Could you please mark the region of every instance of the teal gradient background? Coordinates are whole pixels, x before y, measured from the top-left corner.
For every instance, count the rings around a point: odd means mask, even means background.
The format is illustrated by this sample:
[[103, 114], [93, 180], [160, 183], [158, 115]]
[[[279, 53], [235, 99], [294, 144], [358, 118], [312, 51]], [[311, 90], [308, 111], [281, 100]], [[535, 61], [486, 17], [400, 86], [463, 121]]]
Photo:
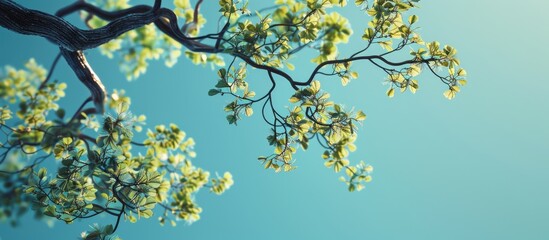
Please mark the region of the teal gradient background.
[[[222, 196], [215, 196], [204, 191], [197, 195], [198, 202], [204, 209], [201, 220], [188, 226], [182, 222], [176, 227], [160, 227], [155, 217], [132, 224], [124, 221], [117, 232], [123, 239], [368, 239], [420, 239], [424, 240], [453, 239], [549, 239], [549, 88], [547, 72], [549, 49], [545, 43], [549, 35], [549, 2], [541, 0], [507, 1], [472, 0], [452, 1], [424, 1], [414, 13], [420, 16], [421, 35], [425, 41], [435, 40], [457, 47], [462, 64], [469, 73], [469, 83], [453, 101], [443, 98], [444, 86], [427, 73], [421, 75], [418, 94], [397, 94], [392, 100], [385, 96], [386, 86], [381, 84], [384, 76], [372, 66], [362, 63], [354, 65], [361, 77], [343, 89], [338, 79], [323, 79], [322, 83], [337, 102], [366, 111], [368, 118], [360, 131], [357, 142], [358, 150], [350, 156], [356, 161], [364, 160], [374, 166], [373, 180], [362, 192], [348, 193], [344, 185], [336, 179], [340, 176], [324, 167], [318, 145], [296, 155], [298, 168], [295, 172], [277, 174], [262, 169], [255, 157], [272, 152], [265, 139], [269, 130], [257, 114], [234, 127], [227, 124], [223, 107], [230, 99], [219, 97], [207, 97], [207, 91], [215, 84], [216, 74], [207, 67], [197, 67], [182, 58], [174, 68], [168, 69], [160, 62], [152, 63], [147, 74], [136, 81], [128, 83], [118, 69], [116, 60], [109, 60], [93, 50], [87, 53], [91, 64], [109, 89], [125, 89], [132, 98], [132, 111], [137, 114], [146, 114], [148, 127], [175, 122], [197, 141], [195, 164], [213, 172], [231, 171], [236, 184]], [[56, 53], [56, 47], [38, 37], [22, 36], [0, 29], [0, 65], [9, 64], [20, 68], [31, 56], [48, 68]], [[20, 227], [12, 228], [5, 224], [0, 224], [0, 239], [74, 239], [93, 222], [83, 221], [70, 225], [58, 223], [52, 228], [27, 216]], [[70, 90], [63, 102], [69, 105], [68, 113], [87, 97], [87, 90], [80, 85], [65, 63], [61, 62], [53, 77], [67, 82]], [[355, 31], [354, 40], [359, 38], [366, 22], [365, 17], [353, 6], [352, 1], [344, 11]], [[70, 1], [18, 1], [26, 6], [52, 13]], [[312, 68], [304, 56], [292, 59], [298, 69], [291, 74], [298, 79], [306, 77]], [[275, 102], [282, 110], [288, 103], [290, 88], [281, 81], [280, 98]], [[259, 87], [268, 79], [259, 73], [249, 76], [250, 85]], [[205, 11], [215, 12], [217, 1], [205, 1]], [[348, 52], [358, 48], [352, 40], [342, 51]], [[102, 224], [113, 223], [113, 217], [97, 218]], [[260, 0], [250, 1], [253, 7]], [[77, 23], [77, 16], [68, 19]]]

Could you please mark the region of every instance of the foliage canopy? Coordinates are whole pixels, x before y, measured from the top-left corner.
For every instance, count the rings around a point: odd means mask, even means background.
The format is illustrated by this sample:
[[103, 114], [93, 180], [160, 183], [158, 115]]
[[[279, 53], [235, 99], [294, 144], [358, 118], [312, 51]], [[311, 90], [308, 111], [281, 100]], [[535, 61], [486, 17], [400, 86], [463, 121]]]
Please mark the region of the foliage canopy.
[[[230, 102], [224, 107], [228, 124], [235, 124], [258, 111], [271, 131], [267, 138], [268, 144], [273, 146], [274, 152], [258, 158], [265, 168], [279, 172], [295, 170], [293, 154], [300, 148], [306, 150], [313, 139], [325, 149], [322, 155], [325, 166], [342, 173], [341, 180], [347, 184], [349, 191], [361, 190], [371, 178], [372, 167], [362, 162], [352, 164], [348, 157], [356, 148], [357, 128], [367, 117], [363, 111], [352, 111], [330, 100], [330, 94], [321, 88], [320, 75], [340, 79], [342, 86], [359, 77], [353, 66], [354, 62], [367, 62], [386, 74], [387, 96], [392, 97], [398, 92], [417, 92], [419, 85], [418, 75], [427, 71], [448, 87], [443, 94], [448, 100], [453, 98], [467, 82], [454, 48], [437, 42], [424, 42], [417, 32], [418, 16], [409, 13], [420, 0], [355, 0], [354, 4], [364, 12], [368, 24], [361, 29], [352, 29], [349, 21], [336, 10], [349, 4], [344, 0], [276, 0], [273, 6], [261, 9], [249, 9], [247, 1], [219, 0], [218, 32], [203, 34], [201, 30], [207, 21], [200, 11], [201, 1], [175, 0], [171, 9], [161, 7], [161, 1], [156, 0], [153, 6], [143, 5], [131, 6], [128, 0], [99, 0], [77, 1], [61, 9], [54, 15], [28, 9], [8, 0], [0, 2], [0, 25], [14, 32], [41, 36], [60, 47], [60, 52], [49, 71], [30, 59], [23, 70], [8, 66], [0, 81], [0, 97], [4, 102], [0, 108], [0, 128], [4, 136], [0, 148], [1, 178], [4, 183], [0, 194], [11, 197], [1, 199], [0, 218], [15, 221], [30, 206], [38, 217], [48, 216], [70, 223], [78, 219], [107, 214], [115, 216], [116, 222], [83, 234], [83, 239], [104, 239], [115, 232], [122, 218], [132, 222], [153, 216], [156, 209], [161, 225], [168, 221], [174, 226], [177, 220], [196, 221], [201, 211], [193, 196], [203, 187], [216, 194], [221, 194], [233, 184], [231, 173], [211, 177], [209, 172], [194, 165], [194, 141], [175, 124], [156, 126], [146, 131], [146, 140], [134, 140], [134, 132], [142, 131], [146, 117], [129, 112], [131, 101], [123, 90], [107, 91], [88, 63], [83, 51], [97, 47], [107, 58], [120, 58], [120, 69], [130, 81], [144, 74], [151, 60], [163, 60], [166, 66], [173, 67], [182, 55], [195, 64], [211, 64], [217, 67], [218, 80], [207, 93], [211, 96], [230, 97]], [[51, 75], [60, 57], [65, 59], [81, 82], [90, 90], [90, 96], [74, 114], [68, 116], [57, 102], [65, 95], [66, 83], [51, 80]], [[290, 75], [295, 66], [291, 62], [291, 57], [305, 51], [316, 53], [310, 60], [316, 66], [307, 79], [297, 80]], [[264, 82], [268, 87], [268, 91], [257, 93], [251, 89], [246, 79], [248, 71], [264, 71], [268, 77]], [[295, 91], [288, 99], [289, 111], [283, 114], [273, 102], [274, 89], [288, 86]], [[347, 43], [355, 30], [363, 37], [355, 52], [347, 56], [340, 53], [337, 46]], [[79, 29], [62, 18], [73, 13], [79, 13], [88, 30]], [[45, 167], [43, 163], [53, 157], [57, 162], [56, 168]], [[409, 55], [401, 54], [409, 49]]]

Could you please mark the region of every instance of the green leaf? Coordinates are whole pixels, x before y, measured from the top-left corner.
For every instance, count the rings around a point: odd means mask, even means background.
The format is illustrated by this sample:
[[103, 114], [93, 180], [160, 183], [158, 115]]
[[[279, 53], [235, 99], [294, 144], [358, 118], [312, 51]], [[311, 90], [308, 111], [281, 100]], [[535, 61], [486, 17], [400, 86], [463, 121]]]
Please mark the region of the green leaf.
[[456, 93], [456, 92], [450, 89], [450, 90], [445, 91], [443, 94], [447, 99], [452, 100], [454, 97], [455, 99]]
[[91, 191], [89, 191], [85, 193], [84, 198], [85, 200], [90, 202], [96, 199], [96, 197], [95, 192]]
[[211, 89], [208, 91], [208, 95], [211, 96], [213, 96], [219, 94], [221, 91], [217, 89]]
[[286, 62], [285, 64], [288, 68], [288, 69], [292, 71], [295, 70], [295, 66], [293, 64]]
[[375, 37], [375, 33], [374, 30], [375, 29], [370, 28], [366, 29], [362, 37], [365, 40], [370, 40], [374, 38]]
[[382, 48], [388, 51], [392, 51], [393, 49], [392, 45], [392, 41], [390, 40], [386, 41], [380, 41], [379, 44]]
[[310, 86], [311, 91], [312, 89], [313, 94], [315, 94], [319, 92], [320, 90], [320, 82], [318, 80], [314, 80], [314, 82], [313, 80]]
[[253, 110], [251, 106], [246, 106], [245, 111], [245, 115], [249, 117], [253, 114]]
[[387, 92], [387, 94], [386, 92], [387, 96], [391, 98], [394, 97], [394, 91], [395, 93], [394, 88], [390, 88]]
[[59, 108], [56, 112], [55, 111], [56, 115], [59, 119], [63, 119], [65, 115], [65, 110], [61, 108]]
[[342, 76], [341, 79], [342, 86], [344, 86], [348, 85], [348, 84], [350, 81], [349, 77], [345, 76]]
[[350, 75], [353, 79], [357, 79], [359, 75], [358, 74], [357, 72], [351, 72]]
[[45, 177], [47, 173], [47, 169], [43, 167], [43, 168], [40, 169], [38, 173], [38, 178], [39, 180], [43, 180]]
[[418, 82], [417, 80], [411, 80], [409, 83], [410, 91], [414, 94], [415, 94], [419, 87]]
[[421, 69], [419, 65], [411, 65], [408, 69], [407, 74], [410, 76], [414, 77], [420, 74], [421, 73]]
[[62, 160], [62, 165], [67, 166], [71, 166], [73, 162], [73, 159], [69, 158], [65, 159]]
[[113, 225], [111, 224], [107, 224], [109, 225], [105, 226], [104, 231], [106, 235], [109, 235], [113, 233], [114, 229]]
[[292, 96], [289, 100], [291, 103], [295, 103], [299, 101], [300, 101], [300, 99], [294, 96]]
[[256, 96], [256, 93], [253, 91], [248, 91], [250, 92], [246, 92], [244, 95], [245, 98], [252, 98]]
[[271, 167], [273, 163], [273, 162], [272, 158], [271, 160], [267, 160], [265, 163], [264, 168], [267, 169]]
[[226, 118], [229, 124], [236, 124], [237, 119], [235, 115], [227, 115], [227, 117]]
[[413, 24], [418, 21], [418, 16], [416, 15], [411, 15], [408, 19], [409, 23], [412, 24]]
[[217, 88], [227, 88], [231, 86], [224, 80], [219, 80], [215, 86]]
[[363, 111], [359, 110], [356, 115], [355, 119], [359, 121], [364, 121], [366, 119], [366, 115]]
[[334, 160], [329, 160], [324, 163], [325, 167], [331, 168], [330, 167], [334, 166], [334, 165], [336, 161]]
[[45, 208], [44, 213], [46, 216], [55, 217], [56, 217], [56, 207], [54, 205], [50, 205]]
[[147, 210], [140, 211], [140, 216], [144, 217], [145, 218], [149, 218], [153, 215], [153, 211], [149, 209], [145, 209]]
[[350, 192], [354, 192], [356, 188], [354, 184], [352, 183], [351, 182], [348, 186], [348, 191]]
[[137, 222], [137, 218], [135, 216], [131, 215], [126, 215], [128, 220], [132, 223], [136, 223]]

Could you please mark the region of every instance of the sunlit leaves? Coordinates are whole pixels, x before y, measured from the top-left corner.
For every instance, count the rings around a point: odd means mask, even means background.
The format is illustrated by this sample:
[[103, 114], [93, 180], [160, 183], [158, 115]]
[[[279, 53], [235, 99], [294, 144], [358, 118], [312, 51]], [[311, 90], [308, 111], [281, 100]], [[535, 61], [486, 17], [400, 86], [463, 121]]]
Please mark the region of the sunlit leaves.
[[326, 150], [321, 157], [325, 160], [325, 166], [339, 172], [349, 166], [350, 162], [347, 158], [350, 152], [354, 151], [356, 147], [354, 144], [356, 137], [355, 129], [358, 124], [366, 119], [366, 114], [361, 111], [354, 113], [350, 111], [346, 111], [342, 106], [329, 101], [329, 94], [321, 90], [321, 85], [319, 81], [312, 81], [309, 86], [299, 90], [288, 100], [295, 105], [284, 119], [284, 127], [272, 128], [272, 134], [267, 137], [267, 141], [275, 148], [273, 154], [269, 156], [263, 156], [258, 158], [263, 164], [265, 168], [277, 171], [289, 171], [295, 169], [293, 155], [299, 146], [305, 150], [308, 148], [310, 140], [318, 141]]
[[388, 40], [390, 41], [381, 41], [377, 43], [381, 46], [381, 47], [387, 51], [391, 51], [393, 50], [392, 41]]
[[407, 70], [407, 75], [411, 76], [412, 77], [418, 76], [421, 72], [421, 67], [418, 65], [411, 65]]
[[347, 178], [341, 176], [340, 180], [346, 183], [350, 192], [356, 191], [360, 191], [364, 189], [364, 185], [372, 180], [371, 173], [373, 170], [372, 166], [368, 165], [361, 161], [360, 163], [355, 166], [347, 166], [345, 169], [345, 173], [347, 176]]
[[0, 123], [5, 124], [11, 127], [5, 144], [19, 146], [24, 151], [28, 153], [34, 153], [39, 149], [49, 152], [55, 141], [52, 136], [63, 135], [65, 132], [75, 130], [68, 127], [62, 130], [49, 127], [55, 122], [48, 118], [50, 112], [54, 111], [59, 119], [64, 110], [59, 108], [57, 102], [65, 95], [64, 91], [67, 85], [56, 81], [51, 81], [47, 83], [42, 83], [46, 78], [47, 71], [33, 60], [35, 59], [30, 59], [25, 65], [26, 69], [19, 70], [9, 66], [5, 68], [5, 75], [0, 75], [0, 97], [9, 105], [2, 107], [1, 112], [2, 113]]
[[366, 30], [365, 30], [363, 35], [362, 36], [363, 39], [366, 40], [372, 40], [375, 36], [375, 32], [373, 28], [366, 28]]
[[[132, 222], [153, 216], [160, 202], [166, 211], [163, 219], [194, 221], [198, 220], [201, 209], [195, 202], [194, 194], [207, 185], [215, 194], [221, 194], [234, 183], [229, 172], [220, 177], [211, 179], [208, 172], [193, 165], [191, 160], [196, 156], [193, 139], [188, 137], [174, 123], [167, 126], [159, 125], [153, 130], [147, 130], [147, 139], [142, 143], [133, 142], [134, 132], [140, 131], [146, 119], [144, 115], [135, 116], [129, 112], [131, 101], [125, 94], [124, 90], [114, 90], [109, 96], [107, 105], [111, 110], [99, 120], [93, 112], [80, 111], [68, 119], [64, 110], [58, 107], [56, 103], [64, 94], [65, 84], [52, 81], [44, 84], [46, 71], [32, 60], [26, 64], [27, 70], [17, 70], [8, 66], [6, 76], [0, 76], [0, 97], [9, 104], [0, 108], [0, 127], [8, 139], [1, 146], [9, 150], [3, 154], [1, 169], [14, 173], [0, 172], [0, 179], [9, 186], [0, 190], [4, 194], [11, 194], [13, 198], [1, 200], [0, 219], [16, 218], [32, 207], [38, 217], [47, 216], [69, 223], [79, 218], [91, 217], [102, 213], [124, 218]], [[103, 228], [98, 227], [82, 235], [85, 240], [112, 234], [114, 226], [108, 225]], [[59, 160], [57, 166], [50, 168], [38, 167], [50, 155]], [[36, 160], [27, 167], [16, 160], [26, 155]], [[20, 107], [13, 117], [10, 108]], [[18, 210], [17, 214], [12, 214], [8, 208]], [[247, 96], [253, 97], [254, 92], [246, 91]], [[55, 116], [47, 115], [51, 110], [55, 110]], [[251, 110], [246, 110], [247, 114], [251, 114]], [[134, 150], [136, 144], [141, 147]]]
[[[128, 80], [135, 79], [146, 72], [150, 61], [163, 59], [166, 66], [171, 67], [175, 65], [182, 54], [182, 45], [175, 40], [160, 32], [152, 23], [143, 27], [125, 33], [99, 47], [101, 53], [110, 58], [114, 56], [120, 56], [120, 70], [125, 73]], [[183, 1], [174, 1], [175, 6], [174, 13], [179, 17], [184, 19], [185, 24], [184, 29], [186, 34], [193, 36], [198, 35], [201, 27], [206, 23], [206, 19], [200, 13], [196, 22], [194, 20], [194, 10], [187, 0]], [[194, 64], [202, 64], [211, 63], [216, 66], [224, 66], [223, 59], [214, 54], [208, 55], [202, 53], [186, 52], [185, 54]], [[120, 3], [120, 0], [96, 0], [91, 2], [99, 5], [108, 10], [120, 10], [130, 7], [126, 0]], [[105, 25], [109, 22], [103, 20], [96, 16], [92, 16], [88, 19], [89, 15], [83, 11], [82, 16], [89, 27], [94, 29]]]
[[356, 115], [356, 118], [354, 118], [358, 121], [362, 121], [366, 120], [366, 115], [363, 111], [359, 110]]
[[223, 176], [222, 177], [214, 178], [211, 179], [212, 187], [211, 185], [210, 190], [216, 194], [221, 194], [232, 186], [233, 182], [232, 176], [229, 172], [225, 172]]
[[93, 224], [90, 231], [82, 232], [80, 236], [82, 240], [91, 240], [102, 239], [117, 240], [121, 240], [119, 237], [111, 235], [114, 233], [114, 228], [112, 224], [110, 224], [103, 226], [103, 227], [98, 224]]
[[353, 33], [349, 26], [348, 20], [338, 13], [336, 12], [332, 12], [324, 17], [321, 27], [324, 29], [325, 35], [324, 40], [335, 44], [348, 42], [349, 36]]
[[448, 99], [451, 100], [454, 98], [455, 98], [456, 94], [460, 91], [460, 88], [457, 86], [451, 86], [450, 89], [445, 91], [443, 95]]
[[12, 117], [12, 113], [8, 106], [3, 106], [5, 107], [0, 107], [0, 124], [5, 124], [7, 120], [11, 119]]
[[[351, 69], [352, 62], [364, 60], [387, 74], [388, 97], [408, 90], [414, 94], [419, 88], [418, 77], [424, 72], [432, 73], [448, 86], [443, 96], [452, 100], [466, 83], [466, 71], [461, 68], [456, 49], [435, 41], [425, 43], [416, 31], [419, 18], [408, 13], [417, 1], [394, 0], [354, 1], [367, 13], [359, 49], [346, 58], [338, 49], [338, 44], [347, 43], [353, 31], [347, 19], [332, 8], [348, 4], [343, 0], [275, 1], [276, 7], [264, 15], [264, 10], [249, 16], [248, 3], [225, 0], [218, 1], [220, 13], [219, 32], [200, 36], [200, 30], [206, 20], [189, 0], [174, 0], [175, 12], [183, 24], [177, 41], [163, 34], [152, 24], [128, 32], [99, 47], [106, 57], [121, 56], [121, 70], [132, 80], [145, 72], [151, 60], [163, 60], [167, 66], [173, 66], [182, 54], [194, 64], [220, 66], [218, 77], [206, 94], [213, 96], [231, 96], [224, 108], [228, 124], [237, 124], [243, 116], [261, 115], [271, 128], [266, 140], [273, 148], [272, 154], [258, 158], [264, 167], [277, 172], [296, 169], [294, 155], [298, 149], [308, 150], [314, 140], [324, 149], [322, 156], [326, 167], [343, 175], [349, 191], [361, 190], [371, 179], [371, 167], [363, 163], [353, 164], [349, 157], [356, 148], [357, 126], [366, 119], [366, 114], [332, 102], [328, 93], [321, 88], [319, 75], [333, 76], [345, 87], [359, 74]], [[163, 208], [165, 213], [159, 217], [161, 223], [168, 221], [174, 226], [176, 220], [197, 221], [202, 211], [194, 199], [198, 191], [205, 188], [220, 195], [234, 183], [229, 173], [216, 176], [194, 165], [194, 142], [176, 125], [159, 125], [148, 131], [144, 142], [134, 141], [134, 134], [142, 129], [146, 117], [129, 113], [130, 100], [122, 90], [109, 92], [108, 106], [114, 111], [100, 118], [92, 110], [68, 114], [55, 103], [64, 95], [65, 84], [52, 81], [42, 85], [47, 72], [31, 59], [24, 70], [8, 68], [0, 83], [0, 96], [10, 104], [0, 107], [0, 124], [8, 137], [6, 143], [21, 153], [42, 159], [36, 153], [50, 154], [59, 160], [57, 166], [48, 171], [33, 167], [12, 178], [0, 176], [25, 189], [7, 188], [16, 200], [2, 200], [2, 206], [21, 206], [32, 201], [37, 212], [69, 223], [80, 217], [86, 217], [96, 213], [105, 213], [134, 222], [153, 216], [154, 209]], [[303, 50], [311, 50], [318, 54], [311, 59], [318, 67], [309, 79], [296, 80], [284, 73], [284, 68], [292, 70], [296, 67], [290, 62], [291, 56]], [[296, 91], [289, 98], [290, 106], [283, 112], [277, 109], [272, 96], [275, 86], [285, 79]], [[273, 88], [257, 94], [247, 81], [249, 67], [267, 71]], [[123, 0], [96, 0], [106, 10], [120, 10], [130, 6]], [[82, 237], [91, 239], [112, 234], [113, 226], [97, 228]], [[95, 16], [82, 14], [89, 28], [97, 28], [108, 23]], [[410, 48], [407, 58], [396, 61], [399, 51]], [[221, 55], [230, 56], [232, 61], [226, 68]], [[199, 46], [209, 46], [213, 41], [215, 46], [202, 50]], [[47, 115], [53, 109], [56, 117]]]
[[56, 159], [65, 159], [70, 157], [71, 156], [81, 155], [85, 153], [84, 143], [82, 140], [78, 140], [74, 141], [71, 137], [65, 137], [54, 146], [53, 152]]
[[223, 16], [227, 17], [231, 16], [235, 18], [237, 18], [242, 14], [249, 14], [250, 12], [247, 7], [248, 3], [246, 2], [237, 1], [229, 0], [219, 0], [219, 4], [220, 8], [219, 11]]
[[255, 101], [253, 100], [256, 95], [254, 91], [249, 90], [249, 86], [246, 80], [247, 74], [247, 65], [243, 63], [237, 68], [235, 68], [232, 63], [228, 70], [224, 68], [218, 69], [218, 79], [214, 89], [210, 89], [208, 92], [208, 96], [223, 95], [227, 94], [236, 98], [233, 101], [226, 105], [224, 109], [228, 114], [226, 118], [229, 124], [237, 124], [238, 120], [240, 120], [242, 114], [248, 117], [253, 116], [253, 110], [252, 105]]
[[408, 22], [411, 24], [413, 24], [417, 22], [418, 20], [418, 16], [416, 15], [411, 15], [410, 17], [409, 15]]

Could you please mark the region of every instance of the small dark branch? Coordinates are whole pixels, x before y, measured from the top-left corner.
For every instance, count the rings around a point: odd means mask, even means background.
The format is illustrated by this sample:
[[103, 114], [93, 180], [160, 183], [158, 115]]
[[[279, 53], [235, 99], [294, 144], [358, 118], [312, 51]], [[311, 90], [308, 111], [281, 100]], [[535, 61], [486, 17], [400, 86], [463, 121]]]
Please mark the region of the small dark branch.
[[198, 1], [194, 9], [193, 17], [193, 21], [195, 25], [198, 24], [198, 16], [200, 7], [203, 1], [204, 0], [198, 0]]
[[408, 44], [407, 39], [402, 40], [400, 43], [399, 43], [397, 47], [390, 51], [384, 53], [379, 56], [383, 56], [382, 57], [390, 54], [401, 50]]
[[99, 215], [105, 212], [99, 211], [98, 212], [94, 212], [93, 214], [83, 216], [79, 216], [78, 218], [83, 219], [91, 218]]
[[[262, 106], [262, 107], [261, 111], [263, 120], [268, 124], [274, 128], [276, 128], [275, 123], [272, 123], [268, 120], [267, 119], [265, 111], [266, 109], [267, 104], [269, 101], [269, 99], [267, 99]], [[271, 97], [270, 95], [269, 98]]]
[[121, 218], [124, 213], [125, 207], [125, 205], [123, 205], [121, 210], [119, 214], [117, 214], [117, 218], [116, 223], [113, 229], [113, 233], [116, 232], [117, 229], [119, 225]]
[[81, 105], [74, 114], [69, 122], [73, 121], [80, 118], [78, 117], [81, 116], [82, 111], [86, 104], [93, 100], [93, 98], [92, 97], [88, 97]]
[[70, 121], [79, 121], [84, 119], [84, 116], [81, 114], [84, 113], [88, 116], [95, 114], [98, 114], [97, 109], [92, 107], [93, 108], [89, 108], [79, 111], [78, 113], [80, 114], [76, 114], [72, 117], [75, 117]]
[[282, 77], [286, 79], [291, 85], [294, 90], [298, 90], [300, 88], [298, 88], [296, 83], [299, 83], [293, 80], [292, 77], [285, 72], [279, 69], [272, 67], [259, 64], [255, 62], [247, 56], [241, 53], [234, 53], [233, 55], [240, 58], [241, 59], [253, 67], [256, 68], [269, 71], [269, 73], [273, 73]]
[[308, 18], [318, 10], [316, 9], [314, 9], [306, 14], [299, 22], [292, 24], [281, 23], [279, 24], [274, 24], [270, 26], [269, 25], [269, 29], [277, 27], [296, 27], [301, 24]]
[[83, 140], [90, 141], [93, 143], [96, 143], [96, 139], [90, 136], [84, 134], [80, 134], [79, 133], [78, 138]]
[[152, 11], [158, 11], [161, 7], [161, 2], [163, 1], [159, 0], [155, 0], [155, 3], [154, 3]]
[[379, 60], [390, 66], [400, 66], [409, 64], [428, 63], [437, 60], [433, 58], [415, 60], [417, 59], [408, 60], [400, 62], [393, 62], [388, 60], [381, 56], [377, 55], [373, 55], [369, 56], [361, 56], [343, 59], [333, 60], [326, 61], [319, 64], [313, 71], [311, 75], [307, 81], [303, 82], [293, 82], [293, 85], [298, 86], [308, 86], [314, 79], [314, 78], [323, 67], [327, 65], [344, 63], [347, 62], [351, 62], [361, 60], [368, 60], [370, 61], [375, 60]]
[[292, 51], [289, 51], [288, 55], [292, 55], [302, 50], [306, 47], [311, 45], [314, 41], [311, 41], [305, 44], [302, 44], [297, 47], [296, 48], [291, 50]]
[[276, 83], [273, 76], [271, 71], [268, 71], [269, 80], [271, 81], [271, 87], [267, 93], [262, 97], [258, 99], [252, 101], [253, 103], [261, 101], [266, 98], [271, 96], [272, 94], [272, 93], [276, 87]]
[[[36, 166], [40, 164], [46, 159], [53, 155], [51, 152], [50, 154], [41, 156], [34, 159], [32, 164], [24, 167], [18, 170], [14, 171], [8, 171], [0, 170], [0, 173], [7, 174], [17, 174], [23, 172]], [[5, 160], [5, 156], [1, 156], [4, 158]]]
[[0, 155], [0, 164], [2, 164], [6, 159], [9, 153], [12, 149], [14, 149], [13, 145], [12, 147], [11, 145], [8, 149], [1, 154]]
[[445, 79], [444, 80], [447, 78], [441, 76], [441, 75], [436, 72], [435, 69], [432, 68], [431, 65], [427, 65], [430, 71], [437, 77], [441, 79]]
[[97, 204], [91, 204], [95, 207], [93, 208], [98, 208], [100, 212], [105, 212], [109, 214], [114, 216], [118, 216], [119, 213], [122, 212], [122, 209], [105, 207], [102, 206]]
[[314, 115], [315, 114], [312, 110], [311, 107], [307, 107], [306, 110], [306, 116], [309, 120], [313, 121], [313, 123], [323, 126], [330, 127], [332, 126], [332, 124], [328, 124], [324, 123], [318, 121]]
[[[352, 55], [350, 57], [352, 58], [364, 52], [369, 49], [369, 48], [373, 42], [373, 38], [374, 39], [373, 37], [370, 41], [369, 39], [367, 46], [362, 49], [358, 51]], [[377, 29], [376, 32], [374, 34], [378, 35], [377, 34]]]
[[131, 141], [131, 144], [138, 146], [144, 147], [148, 145], [145, 145], [145, 144], [133, 141]]
[[395, 69], [390, 69], [383, 66], [373, 60], [370, 59], [369, 61], [374, 65], [383, 70], [385, 73], [390, 74], [393, 72], [397, 72], [396, 71]]
[[[83, 139], [83, 141], [86, 147], [87, 152], [90, 153], [92, 151], [91, 148], [90, 143], [85, 139]], [[94, 141], [93, 141], [94, 143], [96, 142]]]
[[221, 31], [218, 34], [218, 38], [215, 45], [215, 49], [219, 49], [219, 48], [221, 44], [222, 38], [223, 40], [223, 35], [226, 33], [229, 28], [230, 24], [230, 19], [228, 19]]
[[59, 60], [61, 56], [61, 53], [58, 53], [55, 58], [50, 69], [48, 74], [44, 81], [42, 82], [38, 89], [40, 89], [44, 88], [48, 81], [50, 80], [53, 73]]
[[[260, 9], [257, 11], [255, 12], [260, 13], [265, 12], [271, 10], [277, 9], [277, 8], [281, 6], [278, 5], [272, 5], [274, 6], [267, 7]], [[252, 13], [248, 15], [244, 15], [241, 17], [254, 17], [259, 16], [255, 13]]]
[[[323, 135], [316, 133], [313, 136], [313, 137], [316, 136], [318, 142], [323, 148], [331, 150], [334, 150], [333, 147], [329, 146], [329, 144], [327, 140]], [[322, 139], [324, 141], [321, 141], [321, 137]]]
[[104, 112], [104, 104], [106, 100], [106, 91], [102, 83], [91, 67], [88, 63], [82, 51], [71, 51], [66, 49], [60, 48], [62, 54], [66, 60], [69, 65], [75, 73], [79, 79], [89, 90], [92, 96], [93, 101], [97, 110], [97, 112], [102, 113]]
[[317, 71], [317, 74], [327, 76], [334, 76], [338, 74], [336, 73], [328, 73], [319, 71], [318, 73]]

